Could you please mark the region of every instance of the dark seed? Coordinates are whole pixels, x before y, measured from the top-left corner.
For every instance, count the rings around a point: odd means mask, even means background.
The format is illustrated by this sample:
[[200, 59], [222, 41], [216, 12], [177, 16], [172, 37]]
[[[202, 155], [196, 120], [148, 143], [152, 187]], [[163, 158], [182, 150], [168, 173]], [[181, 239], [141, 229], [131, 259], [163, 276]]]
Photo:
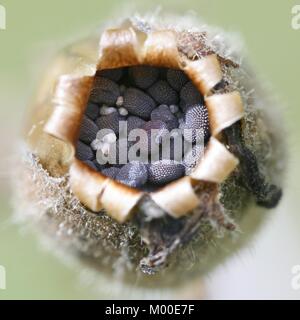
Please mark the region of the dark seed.
[[167, 81], [161, 80], [152, 85], [148, 90], [149, 95], [150, 94], [152, 98], [160, 104], [168, 104], [166, 105], [176, 104], [178, 101], [178, 95], [176, 91], [169, 85]]
[[183, 164], [186, 168], [186, 174], [190, 174], [190, 173], [194, 167], [195, 168], [203, 156], [204, 154], [204, 146], [202, 145], [196, 145], [186, 152], [183, 160]]
[[91, 120], [95, 120], [99, 115], [99, 107], [98, 105], [91, 102], [89, 103], [88, 103], [85, 113]]
[[153, 184], [160, 185], [165, 184], [178, 179], [183, 176], [184, 176], [185, 172], [184, 166], [180, 163], [170, 160], [162, 160], [149, 164], [148, 169], [148, 181]]
[[184, 86], [180, 92], [180, 96], [181, 102], [180, 100], [180, 105], [183, 111], [186, 112], [187, 108], [192, 105], [199, 104], [203, 104], [203, 97], [191, 81], [184, 85]]
[[135, 88], [130, 88], [125, 91], [124, 96], [124, 108], [125, 108], [132, 114], [140, 117], [146, 120], [148, 120], [150, 117], [152, 111], [155, 107], [155, 103], [151, 97], [140, 90]]
[[120, 169], [116, 167], [109, 167], [111, 168], [107, 168], [103, 170], [102, 169], [102, 174], [110, 178], [115, 179], [119, 173]]
[[89, 160], [83, 162], [86, 164], [91, 168], [97, 171], [98, 171], [98, 169], [94, 162]]
[[88, 160], [92, 160], [94, 158], [94, 154], [92, 150], [89, 146], [84, 143], [80, 141], [78, 141], [77, 145], [76, 154], [77, 158], [82, 161]]
[[147, 122], [146, 122], [142, 128], [147, 134], [147, 141], [145, 141], [145, 145], [147, 142], [148, 146], [148, 153], [150, 152], [153, 146], [152, 145], [152, 141], [156, 144], [160, 144], [162, 140], [162, 138], [168, 134], [168, 130], [167, 126], [163, 121], [157, 120], [152, 120]]
[[151, 116], [151, 120], [160, 120], [166, 123], [168, 130], [170, 131], [176, 128], [178, 128], [179, 125], [178, 120], [175, 115], [171, 112], [169, 107], [166, 105], [160, 105], [160, 106], [152, 111]]
[[96, 103], [101, 104], [105, 104], [110, 106], [115, 104], [120, 94], [119, 86], [114, 82], [111, 80], [101, 77], [96, 77], [94, 81], [94, 83], [93, 87], [91, 91], [90, 100]]
[[98, 75], [101, 77], [103, 77], [111, 80], [116, 82], [120, 80], [123, 74], [123, 70], [120, 68], [116, 68], [118, 69], [107, 69], [99, 71], [97, 74]]
[[136, 188], [143, 186], [147, 181], [148, 179], [148, 173], [147, 166], [140, 162], [134, 161], [132, 162], [127, 164], [121, 168], [116, 178], [118, 181], [129, 186]]
[[184, 72], [180, 70], [172, 69], [168, 69], [167, 74], [167, 80], [171, 87], [177, 91], [180, 91], [185, 84], [187, 83], [188, 79], [188, 78]]
[[188, 108], [185, 115], [185, 120], [183, 128], [185, 129], [189, 129], [188, 131], [184, 132], [184, 138], [188, 141], [196, 142], [196, 139], [203, 140], [201, 141], [206, 141], [209, 137], [210, 134], [209, 129], [209, 121], [208, 114], [207, 110], [205, 106], [201, 104], [197, 104]]
[[134, 116], [130, 116], [127, 118], [128, 134], [132, 131], [132, 130], [142, 128], [143, 126], [146, 122], [142, 119], [138, 117]]
[[117, 136], [119, 132], [120, 121], [125, 121], [126, 118], [122, 116], [117, 112], [114, 112], [108, 115], [99, 117], [96, 121], [96, 123], [100, 130], [101, 129], [111, 129]]
[[81, 127], [79, 135], [79, 139], [83, 142], [87, 144], [90, 144], [96, 137], [99, 130], [99, 129], [95, 123], [91, 120], [88, 117], [84, 116], [81, 125]]
[[158, 78], [159, 74], [159, 70], [160, 69], [149, 66], [135, 66], [137, 67], [132, 67], [130, 70], [130, 77], [131, 75], [133, 81], [136, 86], [142, 89], [146, 89], [150, 87]]

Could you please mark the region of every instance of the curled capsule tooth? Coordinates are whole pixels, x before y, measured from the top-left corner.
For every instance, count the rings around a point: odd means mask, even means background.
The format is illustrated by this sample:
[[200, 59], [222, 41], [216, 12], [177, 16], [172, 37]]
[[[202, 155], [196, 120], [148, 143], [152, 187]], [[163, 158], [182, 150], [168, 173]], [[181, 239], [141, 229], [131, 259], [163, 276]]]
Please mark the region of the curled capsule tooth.
[[115, 112], [108, 115], [100, 117], [96, 120], [96, 123], [100, 130], [103, 129], [111, 129], [117, 136], [119, 133], [119, 131], [120, 121], [124, 121], [126, 119], [117, 112]]
[[178, 95], [176, 91], [169, 85], [167, 81], [161, 80], [152, 85], [148, 90], [148, 92], [154, 100], [160, 104], [165, 104], [169, 105], [178, 103]]
[[182, 88], [188, 81], [189, 80], [187, 76], [183, 71], [174, 69], [168, 69], [166, 77], [168, 82], [172, 88], [179, 92]]
[[108, 167], [110, 168], [106, 168], [102, 170], [102, 174], [106, 176], [107, 177], [114, 179], [116, 178], [119, 173], [120, 169], [116, 167]]
[[170, 110], [168, 106], [166, 105], [160, 105], [160, 106], [153, 110], [151, 114], [151, 120], [160, 120], [166, 123], [168, 130], [170, 131], [176, 128], [178, 128], [179, 122], [178, 124], [178, 120]]
[[85, 113], [87, 117], [88, 117], [92, 120], [96, 120], [96, 119], [99, 115], [99, 106], [97, 104], [90, 102], [89, 102], [86, 109]]
[[159, 74], [159, 69], [154, 67], [148, 66], [135, 66], [137, 67], [132, 67], [130, 70], [130, 75], [133, 81], [136, 86], [142, 89], [146, 89], [150, 87], [158, 78]]
[[95, 158], [93, 151], [91, 148], [91, 147], [80, 141], [78, 141], [76, 151], [76, 156], [79, 160], [83, 161], [87, 160], [91, 160]]
[[109, 79], [116, 82], [120, 80], [123, 75], [123, 69], [121, 68], [118, 68], [114, 69], [108, 69], [102, 70], [98, 72], [97, 73], [98, 76]]
[[142, 128], [146, 122], [146, 121], [136, 116], [129, 116], [127, 119], [127, 125], [128, 135], [132, 130]]
[[137, 161], [133, 161], [133, 162], [127, 164], [122, 167], [116, 177], [116, 180], [122, 183], [135, 188], [138, 188], [142, 186], [147, 182], [148, 178], [148, 172], [147, 167], [146, 165], [142, 163]]
[[189, 106], [197, 104], [203, 104], [203, 97], [191, 81], [188, 81], [181, 90], [180, 93], [180, 97], [181, 101], [180, 102], [180, 106], [184, 112], [186, 111]]
[[209, 127], [209, 120], [207, 108], [201, 104], [197, 104], [188, 108], [185, 117], [185, 121], [183, 126], [184, 130], [184, 138], [188, 141], [192, 142], [196, 142], [196, 140], [205, 142], [209, 138], [210, 134]]
[[148, 181], [153, 184], [158, 185], [162, 185], [178, 179], [184, 176], [185, 172], [185, 168], [182, 164], [175, 161], [169, 160], [160, 160], [162, 161], [157, 161], [148, 165]]
[[90, 145], [95, 138], [99, 130], [98, 126], [91, 120], [88, 117], [84, 116], [81, 125], [81, 127], [79, 135], [79, 139], [83, 142]]
[[109, 106], [115, 105], [116, 102], [120, 94], [119, 86], [113, 81], [109, 79], [101, 77], [96, 77], [94, 81], [93, 87], [91, 91], [90, 98], [91, 101], [100, 104], [105, 104]]
[[133, 115], [138, 116], [145, 120], [149, 119], [152, 111], [155, 107], [156, 106], [154, 101], [151, 97], [140, 90], [135, 88], [129, 88], [125, 91], [124, 96], [124, 108], [125, 108]]

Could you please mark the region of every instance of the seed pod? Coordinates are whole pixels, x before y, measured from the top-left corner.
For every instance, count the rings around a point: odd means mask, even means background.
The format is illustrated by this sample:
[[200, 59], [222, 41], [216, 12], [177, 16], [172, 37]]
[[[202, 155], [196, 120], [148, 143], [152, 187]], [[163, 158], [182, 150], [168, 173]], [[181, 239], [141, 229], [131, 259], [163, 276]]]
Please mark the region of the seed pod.
[[[262, 84], [258, 82], [257, 77], [242, 60], [238, 52], [233, 54], [231, 45], [221, 33], [217, 34], [206, 25], [200, 25], [198, 29], [178, 24], [178, 19], [173, 19], [177, 24], [148, 22], [135, 17], [72, 46], [65, 50], [51, 66], [28, 117], [25, 129], [26, 153], [22, 158], [21, 172], [17, 175], [18, 211], [19, 216], [40, 227], [44, 237], [48, 234], [50, 242], [56, 240], [56, 247], [67, 252], [83, 264], [98, 271], [98, 277], [102, 274], [112, 288], [116, 278], [124, 284], [136, 284], [142, 287], [174, 287], [205, 274], [247, 240], [257, 228], [269, 208], [276, 207], [282, 194], [280, 186], [282, 179], [285, 152], [282, 131], [282, 118], [276, 116], [277, 104], [270, 102]], [[148, 121], [153, 110], [161, 103], [178, 104], [187, 121], [187, 109], [194, 105], [206, 106], [209, 122], [209, 136], [204, 147], [204, 155], [194, 168], [185, 176], [183, 163], [172, 165], [161, 162], [157, 164], [150, 163], [149, 180], [157, 185], [144, 184], [142, 188], [133, 188], [94, 170], [86, 161], [95, 159], [91, 147], [78, 140], [81, 125], [89, 102], [114, 106], [120, 96], [120, 86], [133, 86], [124, 92], [124, 107], [129, 111], [129, 117], [136, 116]], [[158, 77], [149, 88], [158, 103], [142, 90], [138, 89], [130, 77], [130, 68], [145, 65], [160, 69]], [[168, 69], [176, 69], [185, 73], [189, 79], [178, 94], [168, 78]], [[117, 84], [109, 79], [97, 75], [104, 70], [122, 68], [123, 74]], [[118, 112], [101, 119], [100, 127], [112, 127], [116, 130]], [[241, 231], [233, 246], [231, 242], [233, 230], [237, 226]], [[101, 172], [106, 166], [97, 167]], [[163, 90], [157, 90], [160, 85]]]
[[148, 173], [149, 178], [148, 178], [150, 183], [155, 184], [163, 185], [178, 179], [184, 176], [185, 172], [184, 167], [182, 164], [169, 160], [162, 160], [150, 164], [148, 168], [149, 175]]
[[168, 105], [175, 104], [178, 102], [178, 95], [176, 91], [165, 81], [164, 80], [160, 80], [153, 84], [148, 90], [148, 92], [154, 100], [160, 104], [164, 104]]
[[149, 119], [152, 111], [155, 107], [155, 103], [151, 97], [146, 94], [142, 91], [135, 88], [130, 88], [125, 91], [124, 96], [124, 107], [133, 115], [138, 116], [145, 120]]
[[142, 89], [146, 89], [150, 87], [158, 78], [159, 74], [159, 70], [156, 68], [148, 66], [135, 66], [137, 67], [132, 67], [130, 70], [130, 74], [135, 85], [140, 88]]
[[109, 106], [111, 106], [115, 104], [120, 94], [119, 86], [114, 82], [113, 81], [106, 78], [100, 77], [95, 77], [93, 88], [91, 92], [90, 97], [91, 101], [100, 104], [105, 104]]

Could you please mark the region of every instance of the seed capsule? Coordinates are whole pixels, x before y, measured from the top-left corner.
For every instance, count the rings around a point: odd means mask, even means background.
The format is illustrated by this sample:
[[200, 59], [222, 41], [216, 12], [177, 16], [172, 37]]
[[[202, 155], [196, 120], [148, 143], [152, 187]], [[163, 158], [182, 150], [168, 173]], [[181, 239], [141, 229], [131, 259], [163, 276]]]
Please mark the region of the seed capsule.
[[159, 70], [156, 68], [149, 66], [135, 66], [137, 67], [132, 67], [130, 70], [130, 74], [135, 85], [140, 88], [142, 89], [146, 89], [150, 87], [158, 78], [159, 74]]
[[124, 96], [124, 107], [133, 115], [139, 116], [140, 117], [145, 120], [149, 119], [152, 111], [155, 107], [155, 103], [151, 97], [140, 90], [135, 88], [130, 88], [125, 91]]
[[96, 103], [101, 104], [105, 104], [109, 106], [115, 105], [116, 102], [120, 94], [119, 86], [114, 82], [111, 80], [101, 77], [96, 77], [95, 79], [93, 88], [90, 95], [90, 100]]
[[151, 86], [148, 90], [148, 92], [154, 100], [160, 104], [164, 104], [168, 105], [175, 104], [178, 102], [178, 95], [176, 91], [169, 85], [167, 81], [161, 80]]
[[184, 176], [185, 170], [183, 165], [177, 162], [170, 160], [162, 160], [149, 164], [148, 169], [148, 181], [153, 184], [158, 185], [162, 185], [178, 179], [183, 176]]

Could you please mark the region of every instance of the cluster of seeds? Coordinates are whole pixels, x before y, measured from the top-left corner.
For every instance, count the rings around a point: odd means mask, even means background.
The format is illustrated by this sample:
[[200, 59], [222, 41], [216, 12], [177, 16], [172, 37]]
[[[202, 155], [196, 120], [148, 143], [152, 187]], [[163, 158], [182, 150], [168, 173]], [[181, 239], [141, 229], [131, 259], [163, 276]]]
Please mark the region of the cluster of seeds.
[[[172, 135], [170, 145], [169, 158], [165, 157], [160, 148], [163, 139], [173, 130], [179, 132], [184, 131], [190, 133], [182, 135], [179, 139], [188, 141], [192, 143], [202, 138], [206, 142], [210, 136], [208, 114], [202, 96], [185, 74], [179, 70], [170, 69], [147, 66], [138, 66], [134, 67], [123, 68], [99, 71], [96, 75], [90, 97], [82, 123], [77, 148], [77, 158], [81, 160], [94, 169], [109, 177], [135, 188], [151, 190], [178, 179], [191, 171], [196, 164], [195, 155], [200, 159], [204, 151], [204, 146], [195, 145], [188, 150], [182, 150], [181, 159], [177, 159], [174, 152], [176, 140]], [[122, 121], [127, 121], [127, 135], [135, 129], [143, 129], [146, 138], [140, 137], [134, 142], [120, 136]], [[129, 147], [133, 146], [137, 141], [140, 147], [137, 154], [145, 156], [146, 161], [132, 161], [127, 163]], [[102, 164], [97, 159], [98, 150], [108, 157], [113, 154], [116, 161]], [[113, 131], [100, 138], [97, 132], [102, 129], [109, 129]], [[157, 158], [152, 162], [152, 150], [157, 150]], [[126, 149], [122, 149], [123, 141]]]

